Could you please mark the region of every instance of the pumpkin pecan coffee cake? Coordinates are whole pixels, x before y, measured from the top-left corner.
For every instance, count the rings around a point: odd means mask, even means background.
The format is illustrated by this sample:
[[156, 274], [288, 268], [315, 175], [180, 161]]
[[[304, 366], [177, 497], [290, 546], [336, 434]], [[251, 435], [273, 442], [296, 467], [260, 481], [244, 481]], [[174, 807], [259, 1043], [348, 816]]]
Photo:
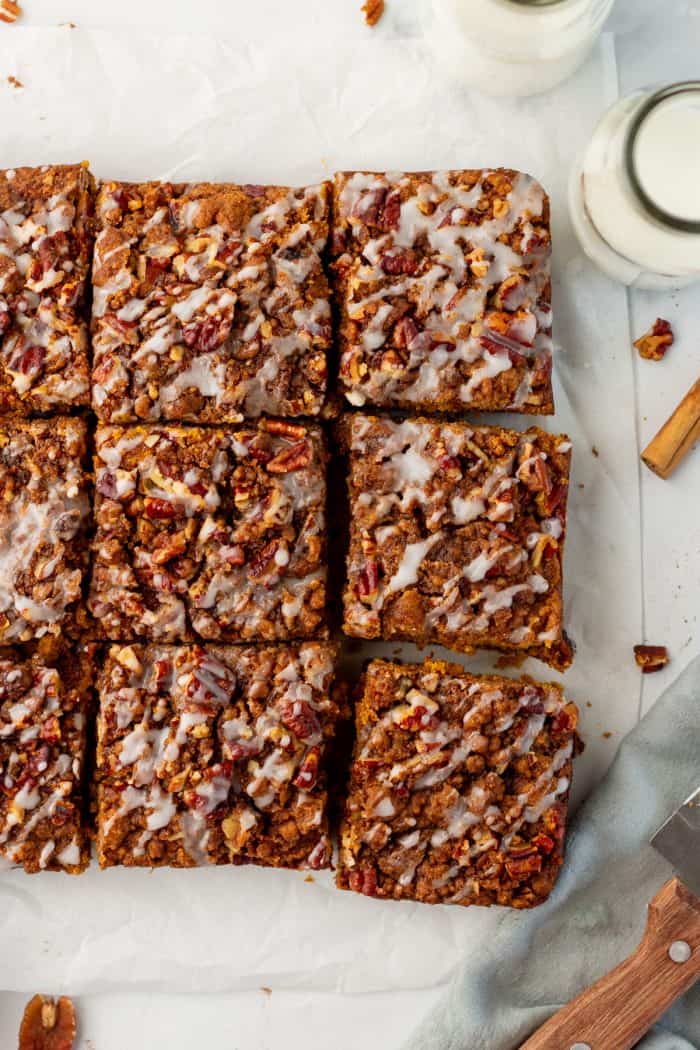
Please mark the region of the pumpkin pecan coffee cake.
[[58, 412], [89, 404], [89, 371], [86, 284], [92, 249], [92, 176], [84, 165], [70, 165], [0, 170], [0, 414], [28, 415]]
[[88, 544], [87, 529], [90, 510], [88, 477], [85, 468], [87, 432], [85, 423], [80, 419], [56, 417], [51, 419], [31, 421], [7, 420], [0, 424], [0, 645], [28, 641], [50, 635], [75, 632], [84, 620], [82, 605], [82, 582], [87, 566]]
[[329, 866], [330, 854], [326, 805], [326, 748], [334, 733], [339, 711], [332, 694], [336, 646], [320, 643], [263, 647], [112, 645], [98, 680], [99, 702], [97, 772], [97, 843], [100, 865], [173, 866], [252, 862], [271, 866], [318, 869]]
[[558, 684], [467, 674], [461, 666], [428, 660], [420, 666], [373, 660], [366, 669], [356, 710], [356, 741], [341, 833], [340, 864], [336, 878], [339, 887], [382, 898], [466, 905], [506, 905], [523, 909], [543, 902], [551, 891], [561, 864], [573, 759], [578, 746], [576, 706], [566, 701]]
[[333, 264], [340, 317], [340, 377], [347, 399], [354, 405], [458, 413], [467, 409], [506, 410], [547, 415], [554, 411], [551, 378], [551, 317], [549, 200], [542, 188], [531, 176], [507, 169], [407, 173], [344, 172], [336, 175], [334, 187]]
[[264, 419], [257, 425], [209, 429], [172, 426], [98, 427], [95, 442], [96, 489], [92, 573], [88, 603], [101, 638], [129, 641], [139, 637], [163, 641], [191, 640], [259, 641], [316, 636], [325, 632], [326, 575], [325, 522], [325, 441], [318, 426]]
[[93, 408], [101, 420], [111, 422], [163, 420], [221, 423], [268, 414], [285, 416], [318, 415], [324, 403], [331, 332], [328, 284], [321, 258], [328, 238], [330, 193], [328, 183], [299, 189], [273, 186], [106, 182], [97, 197], [98, 230], [93, 265]]
[[0, 840], [0, 866], [22, 866], [29, 873], [52, 870], [78, 874], [87, 866], [89, 857], [84, 786], [87, 721], [91, 706], [94, 649], [92, 645], [79, 644], [69, 649], [57, 646], [55, 652], [42, 653], [38, 646], [31, 655], [11, 646], [0, 649]]
[[522, 433], [501, 428], [415, 419], [401, 421], [358, 414], [348, 418], [340, 431], [349, 451], [350, 544], [344, 600], [344, 632], [361, 638], [401, 639], [442, 645], [467, 653], [478, 647], [501, 649], [540, 657], [557, 665], [571, 662], [562, 630], [562, 563], [571, 444], [565, 436], [551, 435], [535, 428]]

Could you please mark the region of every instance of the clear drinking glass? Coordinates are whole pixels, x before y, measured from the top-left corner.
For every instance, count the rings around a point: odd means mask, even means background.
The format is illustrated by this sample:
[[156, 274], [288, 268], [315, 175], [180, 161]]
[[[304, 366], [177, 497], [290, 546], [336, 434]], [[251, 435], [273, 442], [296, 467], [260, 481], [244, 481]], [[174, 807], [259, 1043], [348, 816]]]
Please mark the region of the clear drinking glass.
[[643, 89], [617, 102], [601, 119], [581, 160], [573, 168], [569, 188], [570, 214], [584, 253], [611, 277], [628, 285], [650, 289], [676, 288], [700, 280], [700, 81], [688, 81], [661, 87]]
[[523, 96], [546, 91], [571, 75], [585, 59], [598, 36], [615, 0], [432, 0], [432, 14], [427, 29], [438, 63], [458, 79], [489, 94], [504, 96]]

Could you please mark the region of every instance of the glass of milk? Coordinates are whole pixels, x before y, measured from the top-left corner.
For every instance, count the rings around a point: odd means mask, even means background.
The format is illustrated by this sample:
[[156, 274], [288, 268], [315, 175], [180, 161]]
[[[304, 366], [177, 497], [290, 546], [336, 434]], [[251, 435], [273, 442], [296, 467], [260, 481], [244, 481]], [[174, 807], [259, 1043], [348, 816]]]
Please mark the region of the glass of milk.
[[621, 100], [608, 111], [596, 129], [582, 159], [573, 169], [569, 187], [569, 202], [573, 224], [585, 254], [608, 275], [625, 284], [652, 290], [679, 287], [700, 280], [700, 81], [689, 81], [654, 89], [643, 89]]
[[524, 96], [546, 91], [571, 75], [585, 59], [598, 36], [615, 0], [432, 0], [432, 15], [427, 30], [438, 64], [466, 84], [493, 95], [508, 96]]

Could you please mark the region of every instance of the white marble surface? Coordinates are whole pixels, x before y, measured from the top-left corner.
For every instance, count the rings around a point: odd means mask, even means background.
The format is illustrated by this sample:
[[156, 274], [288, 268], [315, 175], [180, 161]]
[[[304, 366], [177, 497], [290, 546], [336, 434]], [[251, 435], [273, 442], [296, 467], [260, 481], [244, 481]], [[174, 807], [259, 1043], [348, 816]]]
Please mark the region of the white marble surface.
[[[231, 996], [148, 997], [144, 996], [93, 996], [80, 1001], [81, 1027], [79, 1050], [121, 1050], [163, 1044], [178, 1050], [198, 1045], [220, 1047], [224, 1050], [261, 1050], [282, 1045], [313, 1050], [332, 1044], [343, 1050], [363, 1045], [371, 1049], [397, 1045], [438, 994], [416, 988], [410, 992], [359, 997], [258, 990]], [[644, 679], [640, 707], [646, 709], [700, 646], [697, 622], [700, 588], [700, 449], [669, 482], [663, 482], [640, 467], [643, 506], [642, 523], [645, 640], [669, 645], [673, 661], [666, 672]], [[668, 0], [661, 6], [650, 0], [619, 0], [612, 18], [621, 92], [643, 84], [698, 76], [696, 60], [700, 43], [700, 1]], [[672, 296], [634, 292], [630, 297], [631, 330], [637, 335], [658, 315], [672, 320], [678, 339], [665, 363], [634, 362], [639, 442], [644, 445], [700, 372], [700, 295], [691, 288]], [[94, 26], [162, 26], [194, 33], [214, 30], [235, 31], [235, 3], [200, 0], [195, 7], [186, 0], [124, 0], [116, 6], [89, 0], [27, 0], [26, 24], [52, 25], [65, 21]], [[359, 3], [346, 0], [298, 0], [287, 30], [290, 48], [310, 18], [317, 25], [344, 23], [355, 37]], [[12, 1047], [24, 997], [0, 994], [0, 1047]], [[396, 19], [410, 32], [415, 24], [415, 8], [408, 0], [388, 0]], [[254, 13], [261, 25], [279, 25], [276, 0], [257, 0]]]

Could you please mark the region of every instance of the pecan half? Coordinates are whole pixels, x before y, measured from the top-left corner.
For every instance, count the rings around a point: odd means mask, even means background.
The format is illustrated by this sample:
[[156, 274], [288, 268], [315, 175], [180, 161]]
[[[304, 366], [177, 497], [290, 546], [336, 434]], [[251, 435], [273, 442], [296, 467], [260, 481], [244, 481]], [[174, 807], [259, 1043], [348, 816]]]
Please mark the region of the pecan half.
[[275, 455], [266, 465], [267, 471], [271, 473], [287, 473], [299, 470], [309, 465], [312, 453], [310, 445], [305, 440], [297, 443], [290, 448], [284, 449]]
[[76, 1034], [76, 1020], [73, 1002], [68, 997], [61, 997], [57, 1000], [37, 994], [29, 1002], [25, 1008], [19, 1034], [19, 1050], [72, 1050]]
[[636, 662], [644, 674], [653, 673], [659, 671], [668, 664], [670, 658], [666, 646], [640, 645], [635, 645], [634, 650], [635, 658]]
[[670, 323], [658, 317], [650, 330], [633, 343], [642, 358], [650, 360], [661, 360], [674, 342], [674, 336]]

